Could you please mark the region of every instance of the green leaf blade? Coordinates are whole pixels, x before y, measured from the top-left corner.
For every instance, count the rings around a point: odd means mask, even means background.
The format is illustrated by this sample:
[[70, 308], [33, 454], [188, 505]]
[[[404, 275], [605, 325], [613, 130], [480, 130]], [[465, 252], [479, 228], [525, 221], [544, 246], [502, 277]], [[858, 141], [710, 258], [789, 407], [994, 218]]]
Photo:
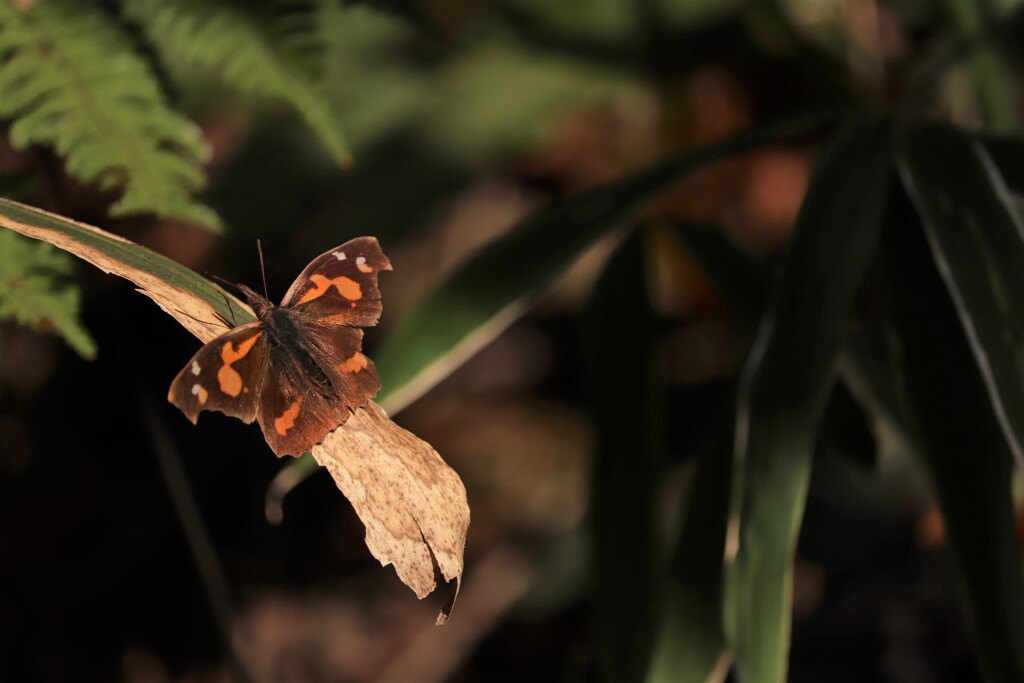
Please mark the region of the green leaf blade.
[[951, 127], [933, 124], [906, 126], [901, 137], [900, 171], [905, 186], [920, 215], [935, 262], [951, 296], [1005, 438], [1019, 466], [1024, 467], [1024, 227], [1004, 180], [983, 146]]
[[[585, 318], [587, 375], [592, 381], [588, 391], [595, 433], [595, 446], [591, 484], [590, 509], [593, 537], [595, 615], [605, 680], [617, 683], [638, 683], [644, 679], [656, 617], [655, 540], [654, 536], [660, 430], [660, 405], [654, 363], [655, 319], [648, 300], [643, 232], [636, 231], [624, 242], [611, 259], [592, 291]], [[621, 333], [623, 328], [631, 330], [629, 336]]]
[[711, 145], [670, 158], [623, 179], [609, 183], [555, 203], [531, 215], [476, 253], [406, 314], [375, 354], [375, 362], [382, 381], [381, 403], [392, 411], [400, 409], [425, 392], [453, 368], [495, 337], [527, 309], [534, 298], [585, 249], [632, 217], [646, 200], [687, 174], [721, 158], [747, 151], [788, 132], [817, 122], [830, 113], [802, 116], [781, 122], [754, 128]]
[[1017, 135], [987, 133], [976, 133], [972, 137], [984, 146], [985, 150], [995, 164], [1009, 189], [1018, 196], [1024, 195], [1024, 139]]
[[90, 260], [94, 260], [81, 252], [101, 254], [132, 270], [147, 274], [161, 283], [197, 298], [215, 315], [241, 324], [257, 320], [238, 300], [195, 272], [162, 255], [106, 232], [18, 202], [0, 198], [0, 227], [39, 239], [44, 239], [69, 252]]
[[724, 680], [729, 660], [722, 621], [722, 607], [725, 547], [729, 514], [732, 470], [733, 424], [716, 429], [698, 458], [697, 465], [685, 504], [681, 533], [669, 567], [669, 574], [660, 601], [660, 620], [646, 683], [702, 683]]
[[898, 337], [906, 394], [925, 463], [944, 515], [946, 531], [961, 581], [971, 628], [985, 680], [997, 683], [1024, 681], [1024, 584], [1021, 577], [1021, 560], [1011, 488], [1012, 457], [973, 358], [973, 353], [946, 285], [935, 266], [930, 247], [906, 197], [903, 209], [887, 231], [884, 246], [889, 299]]
[[820, 158], [800, 213], [775, 309], [763, 325], [748, 360], [738, 399], [736, 449], [738, 459], [736, 486], [740, 494], [739, 549], [727, 578], [726, 627], [734, 652], [738, 674], [744, 683], [782, 683], [785, 679], [790, 626], [791, 563], [806, 498], [817, 421], [833, 380], [832, 367], [843, 324], [877, 241], [879, 226], [891, 175], [891, 133], [888, 121], [868, 116], [851, 121]]
[[[681, 533], [672, 558], [664, 592], [660, 602], [662, 609], [647, 683], [706, 683], [724, 680], [730, 660], [722, 621], [725, 546], [731, 505], [731, 488], [733, 473], [734, 424], [730, 421], [714, 429], [699, 456], [689, 493], [685, 500]], [[673, 222], [671, 227], [706, 275], [745, 322], [753, 327], [765, 312], [771, 279], [764, 265], [732, 243], [717, 227]], [[735, 401], [734, 390], [729, 401]]]

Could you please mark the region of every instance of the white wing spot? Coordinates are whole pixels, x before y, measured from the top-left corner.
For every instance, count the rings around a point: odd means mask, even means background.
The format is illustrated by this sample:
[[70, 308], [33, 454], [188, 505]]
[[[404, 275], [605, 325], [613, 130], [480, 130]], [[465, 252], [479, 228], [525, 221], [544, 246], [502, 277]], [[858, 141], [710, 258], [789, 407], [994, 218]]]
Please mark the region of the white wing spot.
[[[201, 372], [201, 368], [200, 367], [196, 361], [192, 362], [191, 370], [194, 375], [198, 376]], [[192, 392], [195, 393], [197, 392]]]
[[203, 388], [198, 384], [194, 384], [190, 392], [194, 395], [198, 395], [200, 391]]
[[336, 251], [331, 253], [340, 261], [346, 260], [347, 256], [344, 252]]
[[366, 263], [366, 258], [361, 256], [356, 258], [356, 264], [358, 265], [362, 265]]

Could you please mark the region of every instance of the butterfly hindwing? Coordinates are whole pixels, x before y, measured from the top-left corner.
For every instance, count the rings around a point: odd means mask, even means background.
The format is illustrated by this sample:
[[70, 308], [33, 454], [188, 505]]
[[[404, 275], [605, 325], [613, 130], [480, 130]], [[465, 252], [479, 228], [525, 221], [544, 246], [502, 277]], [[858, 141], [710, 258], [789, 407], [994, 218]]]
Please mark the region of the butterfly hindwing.
[[304, 348], [328, 377], [339, 400], [353, 411], [374, 396], [380, 388], [380, 381], [373, 363], [360, 349], [363, 333], [360, 328], [325, 324], [319, 321], [311, 321], [301, 326]]
[[371, 326], [377, 324], [381, 311], [380, 294], [377, 283], [378, 272], [391, 269], [391, 264], [381, 250], [375, 237], [361, 237], [352, 240], [315, 258], [294, 282], [280, 305], [302, 311], [309, 318], [332, 324], [355, 326]]
[[324, 439], [326, 435], [350, 417], [350, 408], [338, 399], [333, 386], [325, 373], [309, 365], [309, 358], [286, 346], [278, 346], [270, 351], [268, 369], [263, 382], [257, 416], [267, 442], [277, 455], [300, 455]]
[[180, 409], [194, 424], [202, 410], [216, 410], [250, 423], [256, 416], [259, 391], [263, 381], [267, 351], [266, 337], [262, 323], [254, 322], [236, 328], [205, 344], [175, 377], [169, 391], [168, 400]]

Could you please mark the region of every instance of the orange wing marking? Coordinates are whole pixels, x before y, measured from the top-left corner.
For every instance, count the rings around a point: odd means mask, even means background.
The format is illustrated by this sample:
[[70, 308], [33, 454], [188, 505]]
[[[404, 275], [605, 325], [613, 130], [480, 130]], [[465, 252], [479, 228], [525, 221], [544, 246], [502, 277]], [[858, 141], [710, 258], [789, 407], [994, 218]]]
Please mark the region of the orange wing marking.
[[280, 436], [285, 436], [289, 430], [295, 426], [295, 418], [300, 414], [301, 399], [297, 399], [286, 409], [282, 415], [276, 418], [274, 422], [275, 429]]
[[366, 356], [361, 353], [357, 352], [338, 367], [343, 373], [356, 373], [366, 368], [368, 364]]
[[224, 342], [221, 352], [221, 359], [224, 364], [218, 372], [217, 378], [221, 391], [229, 396], [236, 397], [243, 391], [242, 379], [239, 373], [230, 365], [246, 357], [262, 333], [258, 333], [238, 344], [236, 349], [231, 341]]
[[319, 274], [314, 274], [310, 278], [313, 287], [305, 292], [296, 304], [301, 304], [318, 298], [327, 293], [333, 285], [343, 297], [351, 301], [360, 300], [362, 296], [360, 285], [355, 281], [345, 276], [341, 276], [331, 279]]

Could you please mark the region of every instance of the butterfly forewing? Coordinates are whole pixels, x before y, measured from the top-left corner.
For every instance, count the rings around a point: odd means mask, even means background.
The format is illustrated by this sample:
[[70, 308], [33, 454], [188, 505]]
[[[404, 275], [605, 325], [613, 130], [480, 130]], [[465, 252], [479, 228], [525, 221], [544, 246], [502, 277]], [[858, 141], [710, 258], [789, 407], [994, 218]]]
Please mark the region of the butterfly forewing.
[[216, 410], [250, 423], [256, 416], [256, 407], [265, 370], [267, 344], [262, 323], [256, 322], [238, 327], [204, 345], [174, 379], [169, 390], [168, 400], [180, 409], [194, 424], [202, 410]]
[[309, 318], [332, 324], [355, 326], [371, 326], [377, 324], [381, 311], [380, 294], [377, 283], [378, 273], [382, 270], [391, 270], [391, 265], [374, 237], [360, 237], [352, 240], [315, 258], [298, 277], [285, 295], [281, 305], [303, 312]]

